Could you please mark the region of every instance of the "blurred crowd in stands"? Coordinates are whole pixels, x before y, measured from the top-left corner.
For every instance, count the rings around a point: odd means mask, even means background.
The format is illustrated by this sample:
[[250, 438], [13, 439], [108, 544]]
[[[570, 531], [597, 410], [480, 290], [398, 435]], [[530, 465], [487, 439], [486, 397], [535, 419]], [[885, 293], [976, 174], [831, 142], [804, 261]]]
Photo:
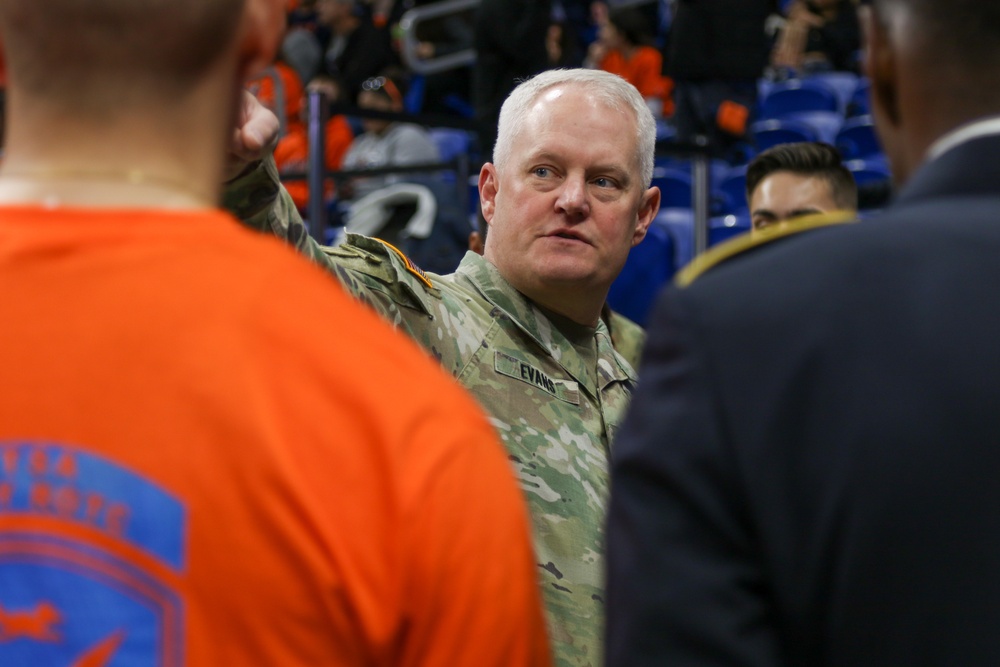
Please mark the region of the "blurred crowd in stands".
[[[673, 264], [678, 268], [691, 259], [691, 209], [689, 160], [672, 147], [703, 143], [711, 153], [712, 243], [751, 227], [744, 193], [746, 165], [758, 152], [784, 142], [819, 141], [835, 146], [860, 184], [861, 211], [880, 207], [888, 197], [889, 172], [868, 114], [866, 82], [862, 74], [857, 0], [716, 0], [712, 3], [665, 0], [287, 0], [287, 30], [279, 56], [271, 68], [249, 84], [249, 89], [278, 115], [283, 131], [274, 155], [285, 184], [304, 216], [308, 213], [308, 92], [321, 91], [329, 109], [323, 144], [328, 179], [323, 194], [329, 243], [343, 230], [373, 233], [397, 242], [428, 268], [448, 272], [459, 262], [469, 232], [477, 228], [478, 196], [473, 180], [480, 164], [491, 159], [499, 106], [516, 83], [548, 68], [584, 66], [621, 74], [641, 91], [658, 120], [658, 158], [654, 182], [664, 193], [661, 221], [673, 237]], [[434, 234], [434, 242], [421, 247], [413, 233]], [[415, 22], [407, 18], [430, 8], [432, 14]], [[381, 199], [370, 194], [387, 187], [397, 187]], [[357, 170], [376, 169], [379, 173], [361, 178]], [[405, 172], [386, 173], [392, 167], [409, 167]]]
[[[517, 82], [549, 68], [583, 66], [617, 73], [638, 87], [658, 120], [658, 156], [654, 182], [663, 191], [663, 210], [658, 219], [670, 240], [668, 276], [693, 256], [690, 156], [676, 147], [701, 146], [711, 154], [711, 244], [751, 228], [745, 192], [746, 167], [756, 154], [778, 144], [807, 141], [833, 144], [859, 182], [862, 211], [879, 208], [888, 198], [889, 170], [874, 134], [862, 72], [858, 12], [865, 9], [855, 0], [716, 0], [710, 3], [662, 0], [289, 0], [287, 33], [277, 62], [249, 88], [278, 114], [284, 130], [274, 158], [300, 211], [306, 216], [309, 193], [305, 179], [308, 155], [306, 94], [319, 89], [329, 106], [324, 145], [328, 179], [324, 192], [328, 242], [335, 243], [345, 230], [375, 235], [398, 244], [426, 269], [447, 272], [457, 266], [479, 216], [475, 176], [480, 164], [491, 159], [499, 106]], [[379, 170], [370, 177], [358, 177], [358, 170]], [[392, 167], [408, 167], [404, 172], [386, 173]], [[629, 313], [641, 322], [644, 312]]]

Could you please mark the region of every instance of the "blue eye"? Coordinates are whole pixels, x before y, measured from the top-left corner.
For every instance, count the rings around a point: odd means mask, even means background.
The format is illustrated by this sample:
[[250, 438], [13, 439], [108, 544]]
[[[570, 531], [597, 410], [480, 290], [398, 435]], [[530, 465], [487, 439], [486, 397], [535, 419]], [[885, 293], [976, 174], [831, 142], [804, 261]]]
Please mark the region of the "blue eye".
[[616, 183], [612, 180], [608, 178], [604, 177], [600, 177], [593, 180], [594, 184], [602, 188], [615, 187]]
[[533, 170], [534, 175], [541, 177], [545, 177], [549, 175], [549, 169], [545, 167], [538, 167]]

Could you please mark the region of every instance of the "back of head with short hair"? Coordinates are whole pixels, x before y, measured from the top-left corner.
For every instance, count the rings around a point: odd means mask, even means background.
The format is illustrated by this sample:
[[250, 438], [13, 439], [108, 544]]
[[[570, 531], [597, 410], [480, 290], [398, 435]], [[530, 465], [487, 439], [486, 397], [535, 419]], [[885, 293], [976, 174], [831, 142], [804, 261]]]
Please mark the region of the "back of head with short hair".
[[42, 99], [71, 101], [73, 111], [100, 110], [142, 101], [158, 94], [164, 97], [185, 93], [231, 44], [238, 26], [245, 0], [0, 0], [0, 32], [11, 77], [23, 91]]
[[946, 65], [950, 71], [962, 72], [956, 81], [951, 76], [940, 82], [943, 87], [958, 83], [970, 92], [1000, 100], [1000, 93], [994, 85], [970, 88], [966, 83], [976, 80], [994, 82], [994, 74], [1000, 66], [1000, 2], [984, 0], [875, 0], [871, 3], [877, 17], [892, 11], [905, 11], [917, 20], [915, 24], [928, 46], [924, 54], [928, 63]]
[[497, 140], [494, 150], [494, 165], [502, 172], [511, 159], [511, 145], [514, 138], [534, 102], [545, 91], [556, 86], [566, 84], [580, 86], [593, 93], [602, 103], [615, 110], [630, 110], [636, 119], [638, 161], [641, 183], [647, 188], [652, 181], [656, 135], [655, 120], [641, 95], [635, 87], [620, 77], [600, 70], [580, 69], [552, 69], [544, 72], [519, 84], [504, 102], [499, 116]]
[[824, 179], [830, 186], [833, 200], [840, 209], [857, 210], [857, 186], [852, 174], [842, 163], [841, 156], [833, 146], [818, 142], [798, 142], [778, 145], [762, 152], [753, 159], [748, 166], [746, 177], [746, 190], [748, 202], [762, 181], [773, 173], [785, 172]]

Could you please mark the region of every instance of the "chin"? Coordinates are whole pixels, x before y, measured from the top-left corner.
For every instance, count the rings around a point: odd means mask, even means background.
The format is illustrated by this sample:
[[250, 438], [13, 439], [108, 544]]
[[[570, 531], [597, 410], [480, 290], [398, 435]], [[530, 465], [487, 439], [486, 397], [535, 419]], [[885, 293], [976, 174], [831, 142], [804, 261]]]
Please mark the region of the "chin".
[[551, 285], [573, 286], [579, 288], [589, 288], [601, 282], [601, 276], [591, 267], [569, 266], [562, 266], [554, 263], [540, 268], [536, 274], [541, 282]]

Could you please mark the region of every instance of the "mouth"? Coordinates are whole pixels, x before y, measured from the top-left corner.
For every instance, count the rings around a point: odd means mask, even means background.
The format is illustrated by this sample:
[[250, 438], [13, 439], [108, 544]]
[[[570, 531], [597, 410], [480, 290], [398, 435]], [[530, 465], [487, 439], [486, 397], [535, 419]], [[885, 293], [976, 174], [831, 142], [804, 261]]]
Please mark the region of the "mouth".
[[586, 243], [590, 243], [582, 235], [571, 230], [559, 229], [547, 235], [550, 238], [557, 238]]

